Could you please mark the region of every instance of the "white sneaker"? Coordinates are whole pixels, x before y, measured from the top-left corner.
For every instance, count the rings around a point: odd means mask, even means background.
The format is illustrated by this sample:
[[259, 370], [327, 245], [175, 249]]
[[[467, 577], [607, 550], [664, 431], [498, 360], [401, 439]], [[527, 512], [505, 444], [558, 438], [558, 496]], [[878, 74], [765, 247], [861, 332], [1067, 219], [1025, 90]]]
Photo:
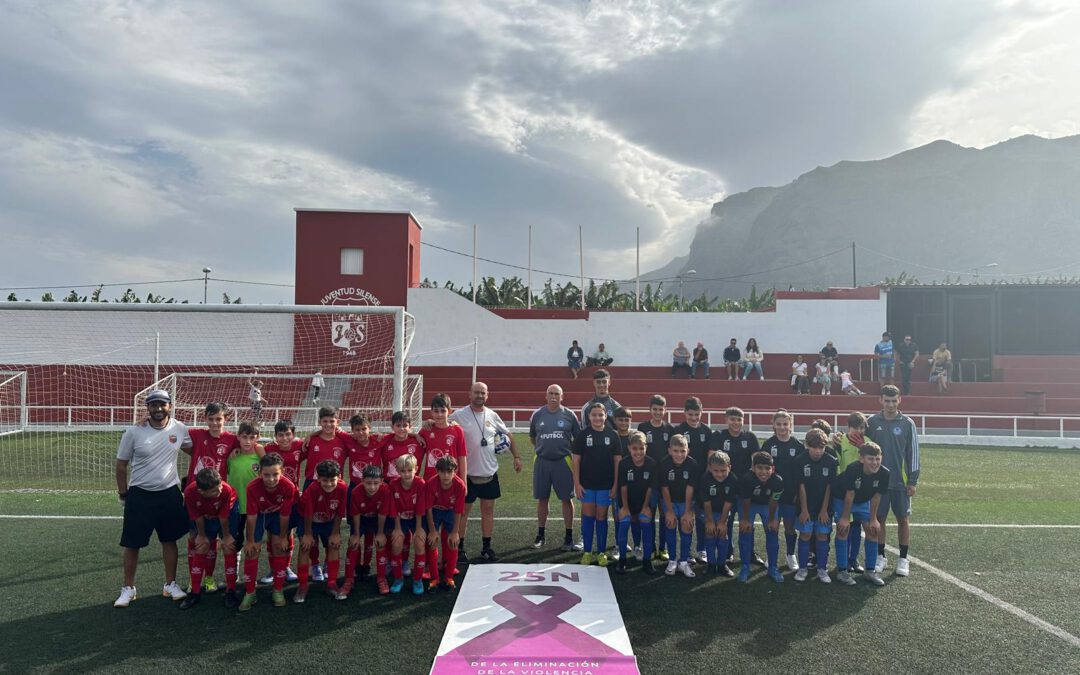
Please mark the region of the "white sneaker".
[[851, 576], [847, 570], [840, 570], [837, 575], [837, 582], [838, 582], [844, 585], [853, 586], [857, 583]]
[[263, 577], [258, 579], [258, 584], [264, 586], [273, 584], [274, 577], [273, 573], [269, 573]]
[[708, 564], [709, 561], [707, 551], [702, 550], [697, 552], [696, 560], [702, 564]]
[[887, 558], [884, 556], [879, 556], [875, 565], [874, 570], [876, 573], [880, 574], [884, 571], [887, 566]]
[[[289, 566], [286, 570], [286, 582], [290, 583], [294, 583], [298, 581], [298, 576], [292, 568]], [[270, 582], [267, 583], [272, 583], [272, 575], [270, 575]]]
[[898, 576], [905, 577], [909, 576], [909, 562], [907, 558], [899, 558], [896, 565], [895, 574]]
[[133, 586], [123, 586], [119, 596], [114, 603], [114, 607], [119, 608], [124, 608], [128, 607], [130, 603], [138, 597], [136, 588]]
[[678, 571], [682, 573], [685, 577], [690, 578], [694, 578], [696, 575], [690, 565], [688, 561], [682, 561], [677, 564]]
[[[311, 568], [311, 580], [315, 582], [325, 582], [325, 574], [322, 565], [313, 565]], [[409, 575], [408, 570], [403, 573]], [[405, 563], [406, 570], [408, 563]]]
[[832, 581], [826, 569], [820, 567], [817, 571], [817, 577], [820, 582], [828, 584]]
[[808, 570], [800, 568], [795, 574], [794, 577], [795, 581], [802, 582], [806, 580], [808, 576]]
[[868, 580], [873, 584], [877, 586], [884, 586], [885, 582], [877, 571], [868, 571], [863, 574], [864, 579]]
[[163, 586], [162, 596], [170, 598], [174, 601], [178, 601], [183, 599], [188, 595], [174, 580]]
[[669, 576], [673, 576], [676, 572], [678, 568], [678, 563], [674, 560], [670, 560], [667, 564], [665, 571], [665, 574]]
[[643, 554], [643, 550], [641, 546], [635, 546], [633, 549], [633, 557], [641, 561]]
[[580, 536], [577, 541], [573, 544], [572, 549], [573, 551], [578, 552], [584, 551], [584, 544], [583, 540]]
[[786, 560], [787, 566], [790, 570], [794, 571], [799, 569], [799, 563], [797, 558], [794, 554], [790, 554], [786, 556]]

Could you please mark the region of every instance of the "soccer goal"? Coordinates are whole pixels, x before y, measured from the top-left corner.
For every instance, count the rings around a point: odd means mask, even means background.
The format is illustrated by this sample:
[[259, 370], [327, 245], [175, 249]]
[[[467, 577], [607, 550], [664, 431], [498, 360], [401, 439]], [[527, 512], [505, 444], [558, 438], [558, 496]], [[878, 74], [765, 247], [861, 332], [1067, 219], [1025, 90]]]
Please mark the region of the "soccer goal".
[[173, 395], [176, 418], [190, 425], [204, 425], [203, 410], [210, 401], [228, 405], [227, 425], [232, 428], [246, 420], [259, 422], [264, 436], [272, 436], [273, 422], [289, 418], [301, 434], [315, 429], [320, 407], [333, 406], [344, 420], [354, 413], [366, 414], [376, 427], [388, 427], [392, 412], [404, 409], [418, 424], [422, 407], [422, 378], [408, 376], [406, 359], [413, 335], [413, 318], [400, 307], [356, 306], [276, 306], [85, 303], [0, 303], [0, 372], [0, 459], [7, 468], [0, 476], [0, 487], [110, 489], [117, 444], [124, 428], [145, 418], [145, 393], [161, 387]]

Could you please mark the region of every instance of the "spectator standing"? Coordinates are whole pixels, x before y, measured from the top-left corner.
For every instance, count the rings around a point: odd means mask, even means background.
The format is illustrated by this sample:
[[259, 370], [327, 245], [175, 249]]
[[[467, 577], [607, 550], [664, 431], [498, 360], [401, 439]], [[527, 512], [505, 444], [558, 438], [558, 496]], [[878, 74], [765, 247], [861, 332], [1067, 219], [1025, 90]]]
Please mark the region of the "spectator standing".
[[591, 405], [598, 402], [604, 405], [607, 414], [608, 424], [613, 425], [612, 421], [616, 410], [621, 406], [609, 393], [609, 389], [611, 380], [609, 372], [603, 369], [599, 369], [593, 373], [593, 382], [595, 395], [582, 407], [582, 417], [587, 419], [587, 412]]
[[[703, 345], [703, 343], [699, 341], [693, 351], [691, 364], [690, 377], [695, 379], [698, 368], [703, 368], [705, 379], [710, 379], [709, 362], [708, 350]], [[700, 466], [706, 466], [702, 462]]]
[[739, 379], [739, 369], [742, 359], [741, 352], [737, 346], [737, 342], [736, 338], [731, 338], [728, 346], [724, 349], [723, 356], [724, 364], [727, 371], [729, 380], [735, 380]]
[[578, 379], [578, 372], [582, 367], [584, 360], [584, 356], [583, 351], [579, 345], [577, 340], [573, 340], [571, 346], [567, 352], [567, 360], [568, 366], [574, 379]]
[[947, 344], [943, 342], [933, 353], [930, 360], [931, 366], [930, 382], [937, 384], [939, 393], [944, 393], [948, 391], [952, 364], [952, 356]]
[[919, 347], [913, 340], [911, 335], [905, 335], [903, 341], [895, 347], [895, 355], [899, 362], [901, 377], [901, 395], [906, 395], [910, 394], [911, 381], [911, 374], [919, 355]]
[[450, 416], [450, 420], [462, 426], [465, 435], [467, 454], [467, 491], [464, 517], [462, 521], [459, 560], [469, 562], [464, 546], [469, 514], [475, 501], [480, 500], [482, 541], [481, 559], [485, 562], [496, 562], [498, 558], [491, 546], [494, 523], [494, 502], [502, 496], [498, 478], [498, 460], [495, 450], [496, 434], [505, 434], [510, 440], [509, 449], [513, 457], [514, 472], [522, 472], [522, 462], [511, 435], [498, 414], [486, 407], [488, 396], [488, 386], [481, 382], [475, 382], [470, 387], [470, 405], [456, 411]]
[[798, 355], [792, 365], [791, 386], [794, 393], [799, 394], [809, 394], [808, 364], [804, 360], [803, 355]]
[[186, 425], [171, 417], [172, 403], [170, 393], [156, 388], [146, 396], [148, 418], [124, 431], [118, 448], [115, 470], [119, 499], [124, 508], [120, 544], [123, 549], [123, 587], [113, 607], [126, 607], [138, 596], [134, 582], [141, 549], [149, 545], [151, 533], [155, 532], [161, 544], [165, 578], [162, 594], [174, 600], [183, 600], [187, 595], [176, 582], [178, 555], [177, 541], [188, 533], [189, 521], [179, 486], [180, 480], [177, 471], [178, 450], [193, 447]]
[[539, 549], [544, 547], [546, 540], [546, 526], [549, 510], [550, 493], [553, 489], [561, 502], [565, 530], [563, 551], [571, 551], [573, 546], [574, 497], [574, 478], [570, 462], [574, 441], [581, 429], [576, 414], [562, 405], [563, 391], [560, 386], [553, 384], [546, 389], [546, 405], [536, 410], [530, 420], [529, 435], [536, 452], [533, 468], [533, 495], [537, 502], [537, 534], [532, 547]]
[[830, 374], [834, 377], [838, 376], [839, 372], [838, 357], [838, 352], [833, 343], [831, 340], [826, 342], [826, 344], [818, 353], [824, 357], [830, 369]]
[[743, 352], [743, 356], [745, 361], [745, 367], [742, 378], [743, 380], [747, 380], [752, 370], [757, 370], [759, 377], [764, 382], [763, 365], [764, 356], [759, 347], [755, 338], [749, 338]]
[[678, 341], [677, 345], [672, 354], [673, 362], [672, 360], [671, 377], [675, 377], [678, 369], [683, 368], [690, 374], [692, 370], [690, 365], [691, 353], [685, 345], [683, 341]]
[[319, 397], [321, 390], [325, 384], [323, 375], [321, 369], [317, 369], [312, 378], [311, 385], [313, 393], [312, 392], [313, 404], [319, 404]]
[[880, 384], [894, 384], [895, 376], [894, 347], [891, 336], [889, 332], [883, 332], [881, 341], [875, 345], [874, 352], [875, 356], [878, 360], [879, 380]]
[[613, 358], [610, 353], [606, 351], [604, 343], [600, 343], [596, 352], [587, 359], [586, 365], [591, 366], [607, 367], [613, 362]]

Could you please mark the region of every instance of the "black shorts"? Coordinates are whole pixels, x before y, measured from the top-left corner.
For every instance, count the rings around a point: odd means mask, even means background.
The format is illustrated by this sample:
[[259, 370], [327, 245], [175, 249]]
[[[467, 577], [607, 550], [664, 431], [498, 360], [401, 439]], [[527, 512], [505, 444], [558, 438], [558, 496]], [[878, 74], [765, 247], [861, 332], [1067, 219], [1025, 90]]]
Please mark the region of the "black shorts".
[[466, 503], [470, 504], [475, 502], [477, 499], [486, 500], [494, 500], [501, 497], [501, 490], [497, 473], [492, 476], [490, 481], [482, 483], [474, 483], [473, 477], [469, 476], [467, 482], [467, 488]]
[[152, 532], [156, 532], [160, 542], [164, 543], [175, 542], [187, 534], [189, 526], [188, 515], [183, 503], [183, 497], [177, 485], [162, 491], [149, 491], [136, 487], [130, 487], [125, 502], [122, 531], [120, 542], [122, 547], [139, 549], [148, 546]]

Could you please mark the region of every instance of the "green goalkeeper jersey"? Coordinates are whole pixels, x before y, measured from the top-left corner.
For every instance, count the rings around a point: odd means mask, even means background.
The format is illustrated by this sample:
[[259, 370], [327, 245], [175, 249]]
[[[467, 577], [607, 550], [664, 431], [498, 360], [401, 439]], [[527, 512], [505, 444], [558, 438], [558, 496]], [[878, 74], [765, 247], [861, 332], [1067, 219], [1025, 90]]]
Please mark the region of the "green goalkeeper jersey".
[[246, 513], [246, 489], [249, 483], [259, 476], [259, 457], [255, 452], [241, 453], [235, 455], [228, 460], [228, 478], [227, 483], [236, 490], [238, 498], [238, 504], [241, 515]]

